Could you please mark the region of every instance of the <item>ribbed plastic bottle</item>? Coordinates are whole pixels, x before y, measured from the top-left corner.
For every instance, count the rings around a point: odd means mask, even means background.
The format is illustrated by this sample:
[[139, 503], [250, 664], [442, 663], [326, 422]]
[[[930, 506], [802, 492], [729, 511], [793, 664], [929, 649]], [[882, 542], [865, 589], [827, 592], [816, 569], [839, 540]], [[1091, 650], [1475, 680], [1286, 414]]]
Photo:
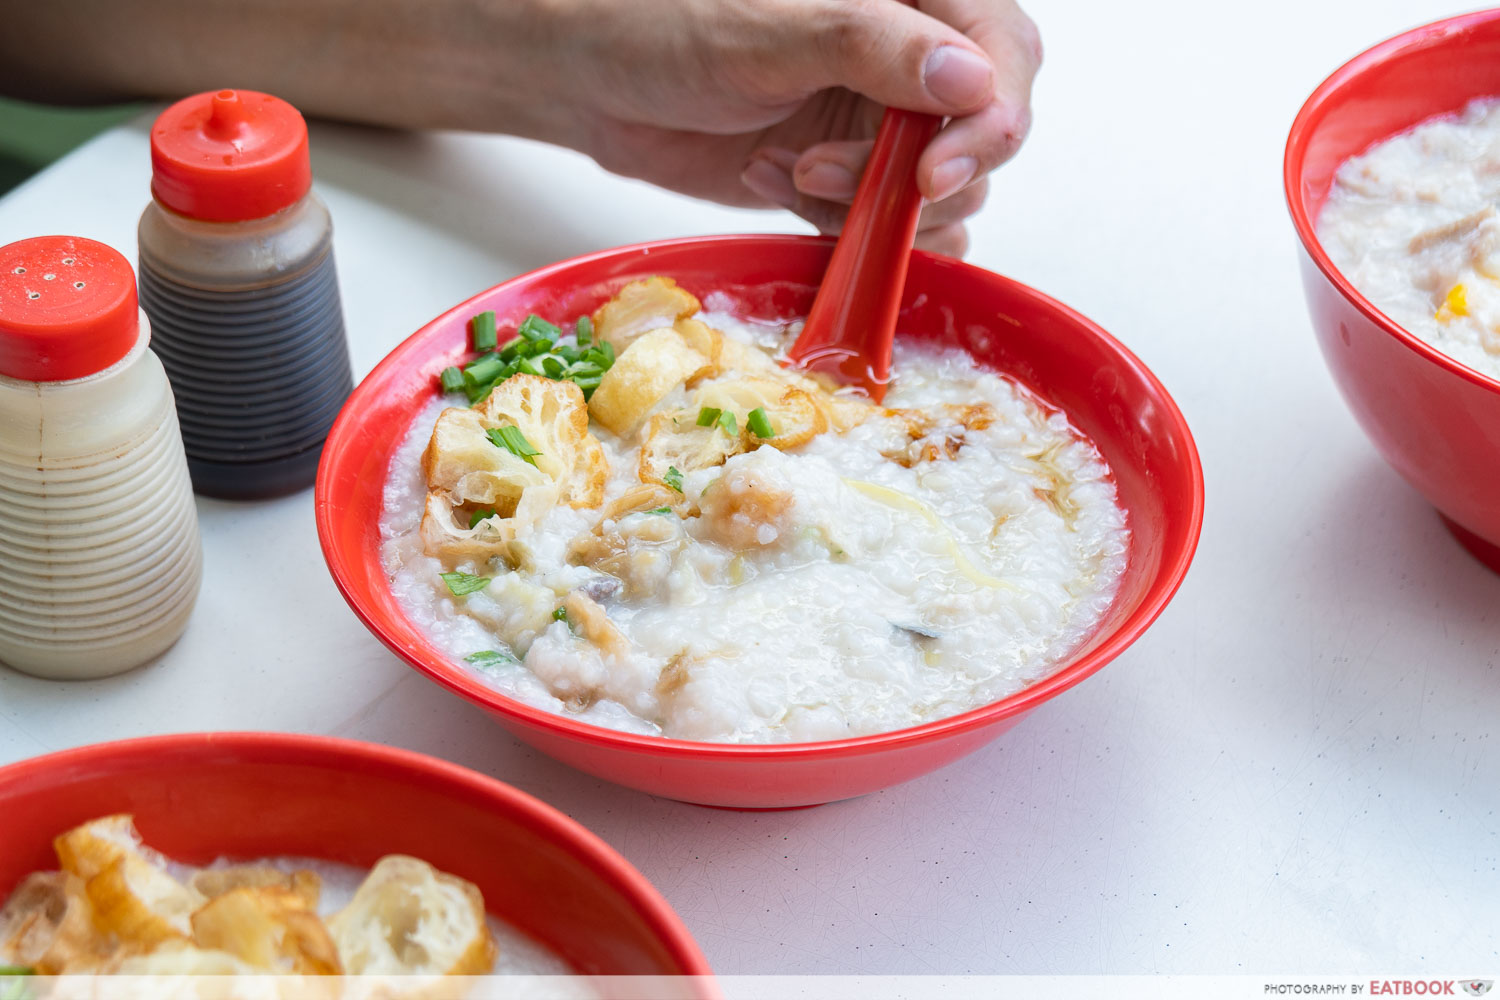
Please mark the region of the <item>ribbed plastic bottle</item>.
[[333, 255], [331, 216], [312, 189], [307, 130], [301, 114], [284, 100], [249, 90], [223, 90], [188, 97], [163, 111], [151, 130], [152, 202], [143, 213], [138, 229], [141, 303], [152, 321], [155, 347], [172, 381], [193, 485], [200, 494], [229, 499], [256, 499], [286, 494], [312, 485], [325, 436], [353, 385]]
[[161, 363], [148, 346], [150, 329], [139, 309], [134, 275], [126, 258], [106, 245], [82, 238], [49, 235], [0, 247], [0, 662], [30, 674], [56, 679], [97, 678], [133, 669], [168, 649], [184, 631], [200, 586], [201, 554], [196, 513], [170, 387]]

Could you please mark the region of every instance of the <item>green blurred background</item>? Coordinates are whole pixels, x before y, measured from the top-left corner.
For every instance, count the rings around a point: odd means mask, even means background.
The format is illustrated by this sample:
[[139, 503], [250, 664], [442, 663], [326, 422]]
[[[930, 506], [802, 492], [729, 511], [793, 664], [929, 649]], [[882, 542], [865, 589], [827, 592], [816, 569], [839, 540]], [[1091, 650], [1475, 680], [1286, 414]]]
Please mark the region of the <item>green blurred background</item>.
[[118, 105], [94, 108], [62, 108], [0, 98], [0, 194], [5, 193], [36, 172], [95, 135], [136, 114], [142, 106], [138, 104]]

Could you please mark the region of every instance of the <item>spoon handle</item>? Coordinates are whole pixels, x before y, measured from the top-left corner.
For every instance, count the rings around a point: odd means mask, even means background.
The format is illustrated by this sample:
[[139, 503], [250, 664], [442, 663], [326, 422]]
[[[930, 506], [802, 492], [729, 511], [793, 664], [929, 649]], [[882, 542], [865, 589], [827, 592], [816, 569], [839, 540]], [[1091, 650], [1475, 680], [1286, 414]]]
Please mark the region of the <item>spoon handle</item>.
[[790, 360], [805, 367], [828, 372], [842, 382], [863, 386], [875, 402], [882, 400], [889, 377], [893, 335], [922, 202], [915, 178], [917, 160], [943, 122], [938, 116], [887, 108], [847, 219], [802, 333], [789, 353]]

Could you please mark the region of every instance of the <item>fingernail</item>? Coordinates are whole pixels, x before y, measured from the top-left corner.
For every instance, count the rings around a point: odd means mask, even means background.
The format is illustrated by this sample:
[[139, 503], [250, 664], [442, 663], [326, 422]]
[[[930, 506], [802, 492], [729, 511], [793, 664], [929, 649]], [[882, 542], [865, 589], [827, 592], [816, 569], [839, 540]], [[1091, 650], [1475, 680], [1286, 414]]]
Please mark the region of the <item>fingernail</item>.
[[968, 50], [951, 45], [943, 45], [932, 52], [924, 66], [923, 83], [933, 97], [955, 109], [971, 109], [983, 103], [992, 96], [994, 83], [994, 70], [986, 59]]
[[764, 158], [755, 158], [749, 163], [742, 173], [741, 178], [746, 187], [759, 196], [772, 203], [790, 209], [796, 205], [797, 193], [789, 170], [784, 169]]
[[964, 156], [945, 161], [933, 170], [931, 201], [940, 201], [956, 193], [968, 185], [973, 180], [978, 168], [978, 162], [974, 157]]
[[796, 187], [803, 193], [810, 196], [826, 199], [841, 200], [852, 198], [856, 191], [859, 179], [852, 171], [842, 165], [830, 162], [818, 162], [795, 176]]

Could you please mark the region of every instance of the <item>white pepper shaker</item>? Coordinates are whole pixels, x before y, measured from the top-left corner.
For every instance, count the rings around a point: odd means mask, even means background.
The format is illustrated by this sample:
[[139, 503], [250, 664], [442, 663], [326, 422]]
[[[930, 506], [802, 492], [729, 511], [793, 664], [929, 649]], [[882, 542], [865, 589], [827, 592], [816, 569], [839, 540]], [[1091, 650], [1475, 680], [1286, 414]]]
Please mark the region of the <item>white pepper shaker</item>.
[[104, 244], [81, 238], [48, 235], [0, 247], [0, 662], [29, 674], [54, 679], [96, 678], [131, 670], [167, 650], [185, 630], [201, 579], [201, 550], [195, 508], [170, 386], [161, 363], [148, 346], [150, 328], [138, 305], [134, 275], [127, 258]]

